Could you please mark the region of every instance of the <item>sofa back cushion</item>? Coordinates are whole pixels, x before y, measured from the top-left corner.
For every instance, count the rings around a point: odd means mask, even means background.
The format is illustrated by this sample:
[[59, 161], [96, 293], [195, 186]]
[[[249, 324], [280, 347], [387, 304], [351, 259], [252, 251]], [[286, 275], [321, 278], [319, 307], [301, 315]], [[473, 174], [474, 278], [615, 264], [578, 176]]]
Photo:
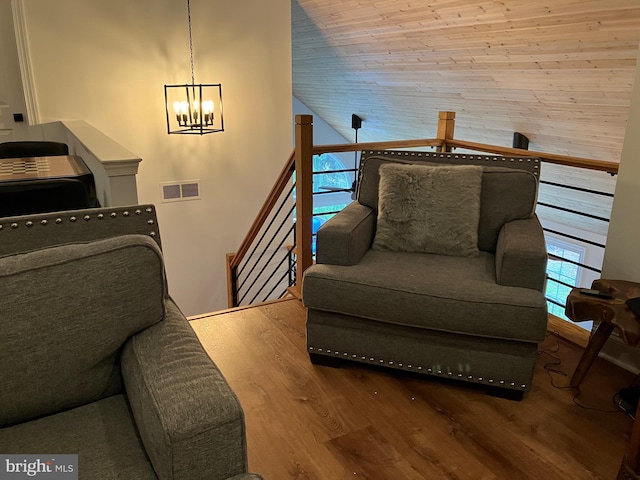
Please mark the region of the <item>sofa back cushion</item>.
[[127, 235], [88, 243], [63, 245], [0, 258], [0, 373], [0, 427], [6, 426], [92, 402], [123, 391], [119, 360], [120, 349], [129, 337], [163, 319], [166, 287], [162, 257], [157, 244], [149, 238], [141, 235]]
[[[478, 227], [478, 248], [482, 251], [495, 252], [498, 235], [501, 228], [505, 223], [514, 220], [530, 218], [534, 213], [537, 199], [538, 185], [538, 179], [533, 173], [519, 169], [504, 167], [484, 166], [483, 170], [480, 205], [480, 217]], [[379, 170], [381, 165], [392, 163], [432, 165], [451, 165], [452, 161], [442, 164], [436, 163], [438, 159], [430, 157], [422, 158], [410, 157], [406, 160], [377, 156], [370, 156], [363, 159], [360, 169], [360, 175], [357, 194], [357, 201], [361, 204], [369, 207], [377, 211], [380, 176]], [[456, 165], [477, 164], [477, 162], [471, 162], [465, 163], [465, 155], [456, 155]]]

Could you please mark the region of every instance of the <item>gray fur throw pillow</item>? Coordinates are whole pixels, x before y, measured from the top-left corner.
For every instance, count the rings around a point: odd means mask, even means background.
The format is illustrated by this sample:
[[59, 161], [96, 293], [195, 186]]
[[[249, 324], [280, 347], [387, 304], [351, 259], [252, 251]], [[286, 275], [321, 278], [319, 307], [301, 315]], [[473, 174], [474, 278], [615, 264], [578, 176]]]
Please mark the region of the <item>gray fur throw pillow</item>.
[[478, 254], [478, 227], [480, 212], [480, 197], [483, 168], [479, 166], [432, 166], [409, 164], [387, 164], [380, 167], [377, 227], [372, 249], [388, 251], [429, 253], [456, 256], [474, 256]]

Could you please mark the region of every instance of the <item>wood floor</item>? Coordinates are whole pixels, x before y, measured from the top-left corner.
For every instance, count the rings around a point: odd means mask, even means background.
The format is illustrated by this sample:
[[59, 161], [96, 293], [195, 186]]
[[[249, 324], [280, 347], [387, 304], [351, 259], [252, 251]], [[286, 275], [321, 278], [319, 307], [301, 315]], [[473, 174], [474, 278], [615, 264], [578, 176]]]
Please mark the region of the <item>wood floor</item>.
[[546, 372], [544, 365], [555, 360], [546, 353], [539, 356], [532, 390], [519, 402], [491, 397], [465, 386], [422, 378], [398, 377], [391, 373], [357, 366], [337, 368], [310, 365], [305, 348], [305, 311], [297, 299], [192, 320], [192, 325], [209, 354], [220, 368], [242, 403], [246, 418], [250, 469], [270, 480], [302, 479], [318, 480], [366, 479], [379, 480], [430, 479], [577, 479], [615, 479], [632, 426], [632, 419], [615, 410], [611, 399], [614, 394], [633, 380], [633, 375], [599, 358], [584, 382], [578, 402], [595, 410], [582, 408], [573, 403], [573, 390], [553, 388], [552, 383], [565, 387], [581, 353], [581, 349], [551, 334], [539, 347], [546, 351], [559, 349], [555, 354], [562, 362], [555, 369], [568, 375]]

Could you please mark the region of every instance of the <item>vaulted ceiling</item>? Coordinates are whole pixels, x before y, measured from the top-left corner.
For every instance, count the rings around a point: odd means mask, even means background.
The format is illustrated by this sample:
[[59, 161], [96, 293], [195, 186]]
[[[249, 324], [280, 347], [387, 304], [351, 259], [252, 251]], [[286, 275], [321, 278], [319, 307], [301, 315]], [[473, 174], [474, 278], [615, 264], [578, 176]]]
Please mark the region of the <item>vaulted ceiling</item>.
[[640, 0], [292, 0], [293, 64], [294, 95], [350, 140], [354, 138], [350, 114], [355, 113], [364, 118], [359, 141], [373, 141], [435, 137], [438, 111], [456, 111], [456, 138], [511, 147], [514, 130], [529, 136], [533, 150], [619, 162], [626, 124], [640, 40]]

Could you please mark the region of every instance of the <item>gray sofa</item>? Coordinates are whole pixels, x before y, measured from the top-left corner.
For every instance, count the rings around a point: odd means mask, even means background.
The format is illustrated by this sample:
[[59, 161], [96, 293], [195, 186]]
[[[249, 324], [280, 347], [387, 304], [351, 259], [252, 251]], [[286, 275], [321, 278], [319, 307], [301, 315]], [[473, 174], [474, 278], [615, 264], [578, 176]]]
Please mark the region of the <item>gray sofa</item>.
[[201, 345], [185, 317], [168, 295], [155, 211], [151, 205], [110, 209], [105, 208], [0, 219], [0, 448], [0, 454], [78, 454], [80, 479], [186, 479], [261, 479], [247, 472], [247, 452], [243, 412], [236, 396]]
[[[357, 199], [318, 230], [316, 263], [304, 273], [302, 297], [307, 310], [307, 349], [313, 363], [334, 365], [345, 360], [464, 381], [485, 386], [494, 393], [519, 400], [530, 387], [537, 355], [537, 343], [544, 338], [547, 322], [547, 310], [544, 294], [547, 255], [542, 229], [534, 212], [537, 197], [539, 164], [537, 159], [413, 152], [365, 151], [362, 156]], [[371, 248], [376, 234], [381, 166], [390, 164], [445, 165], [482, 165], [480, 207], [477, 237], [478, 254], [473, 257], [375, 250]]]

